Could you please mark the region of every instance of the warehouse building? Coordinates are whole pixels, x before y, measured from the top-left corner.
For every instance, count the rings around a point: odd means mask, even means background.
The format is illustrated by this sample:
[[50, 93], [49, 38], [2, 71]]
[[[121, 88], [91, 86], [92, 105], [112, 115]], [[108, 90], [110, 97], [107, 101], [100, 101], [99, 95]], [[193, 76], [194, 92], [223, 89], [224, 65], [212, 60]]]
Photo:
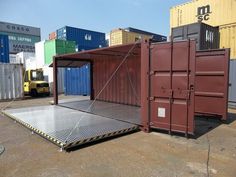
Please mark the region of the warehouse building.
[[8, 35], [9, 41], [9, 53], [11, 54], [15, 54], [23, 51], [26, 52], [35, 52], [35, 43], [41, 41], [40, 28], [23, 25], [16, 24], [5, 22], [0, 22], [0, 34], [7, 35]]

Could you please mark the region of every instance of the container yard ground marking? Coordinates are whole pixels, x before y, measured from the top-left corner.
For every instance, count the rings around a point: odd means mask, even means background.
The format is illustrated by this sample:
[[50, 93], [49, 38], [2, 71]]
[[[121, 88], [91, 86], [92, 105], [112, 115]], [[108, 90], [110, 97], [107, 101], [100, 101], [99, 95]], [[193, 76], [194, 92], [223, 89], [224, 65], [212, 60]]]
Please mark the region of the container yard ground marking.
[[[123, 59], [115, 70], [107, 81], [104, 85], [103, 87], [94, 99], [92, 103], [89, 106], [86, 111], [87, 111], [93, 106], [97, 99], [100, 95], [110, 82], [113, 78], [119, 69], [126, 60], [130, 54], [134, 49], [136, 46], [140, 41], [141, 40], [137, 40], [127, 53]], [[80, 122], [83, 118], [83, 116], [81, 116], [81, 117], [75, 125], [73, 129], [70, 132], [66, 138], [65, 143], [67, 143], [68, 139], [72, 134], [79, 124]]]

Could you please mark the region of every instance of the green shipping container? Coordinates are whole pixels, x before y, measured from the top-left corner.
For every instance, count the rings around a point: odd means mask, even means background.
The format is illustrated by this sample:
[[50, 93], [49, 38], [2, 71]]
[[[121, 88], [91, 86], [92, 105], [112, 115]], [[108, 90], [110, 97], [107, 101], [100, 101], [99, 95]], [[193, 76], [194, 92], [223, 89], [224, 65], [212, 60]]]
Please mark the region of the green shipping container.
[[44, 46], [45, 60], [45, 64], [51, 64], [53, 61], [53, 56], [62, 54], [73, 53], [75, 52], [75, 48], [76, 44], [75, 41], [68, 41], [56, 39], [52, 40], [50, 40], [45, 42]]

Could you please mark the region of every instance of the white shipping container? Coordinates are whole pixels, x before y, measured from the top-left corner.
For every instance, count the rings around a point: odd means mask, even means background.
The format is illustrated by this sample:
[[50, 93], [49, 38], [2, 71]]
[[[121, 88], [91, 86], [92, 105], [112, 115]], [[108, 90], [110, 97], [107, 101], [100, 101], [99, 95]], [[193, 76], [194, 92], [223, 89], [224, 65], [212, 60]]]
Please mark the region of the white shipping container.
[[10, 63], [19, 64], [23, 64], [23, 67], [26, 68], [26, 60], [30, 58], [35, 58], [35, 54], [30, 52], [22, 52], [18, 53], [16, 55], [12, 55], [11, 53], [10, 58]]
[[25, 69], [28, 70], [33, 70], [37, 69], [36, 65], [36, 61], [35, 58], [27, 58], [25, 61]]
[[20, 64], [2, 64], [4, 63], [0, 64], [0, 100], [13, 99], [19, 98], [23, 98], [24, 97], [23, 84], [23, 66]]
[[41, 68], [45, 65], [44, 52], [44, 46], [45, 40], [43, 41], [41, 41], [37, 43], [35, 43], [35, 52], [36, 64], [37, 68]]
[[[44, 66], [43, 69], [44, 76], [44, 80], [48, 82], [50, 86], [50, 92], [53, 93], [53, 69], [52, 67]], [[58, 68], [58, 93], [64, 93], [64, 68]]]

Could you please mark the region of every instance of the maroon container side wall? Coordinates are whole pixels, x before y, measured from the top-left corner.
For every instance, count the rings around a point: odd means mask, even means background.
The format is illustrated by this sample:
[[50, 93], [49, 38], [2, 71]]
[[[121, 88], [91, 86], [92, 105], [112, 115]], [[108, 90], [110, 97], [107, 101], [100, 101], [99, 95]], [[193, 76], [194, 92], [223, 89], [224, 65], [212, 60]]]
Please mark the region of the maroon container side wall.
[[141, 72], [140, 61], [141, 63], [140, 51], [137, 55], [133, 56], [129, 56], [116, 73], [112, 79], [98, 97], [97, 96], [116, 69], [122, 61], [124, 57], [108, 56], [97, 56], [93, 58], [93, 86], [94, 96], [99, 100], [116, 103], [140, 106], [141, 102]]
[[228, 92], [229, 72], [229, 49], [224, 49], [221, 50], [198, 51], [196, 57], [196, 74], [195, 79], [196, 77], [195, 84], [195, 110], [196, 114], [207, 115], [217, 115], [221, 116], [223, 120], [227, 119]]

